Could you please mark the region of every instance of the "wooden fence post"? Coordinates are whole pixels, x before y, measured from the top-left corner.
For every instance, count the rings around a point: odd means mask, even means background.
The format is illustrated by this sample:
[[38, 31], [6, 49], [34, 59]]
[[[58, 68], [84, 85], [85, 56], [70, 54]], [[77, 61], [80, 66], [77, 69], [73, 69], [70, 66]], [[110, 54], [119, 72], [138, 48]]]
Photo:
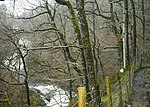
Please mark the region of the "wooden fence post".
[[120, 107], [124, 106], [122, 104], [122, 91], [120, 78], [118, 72], [117, 75], [118, 82], [119, 90], [119, 96], [118, 94], [119, 98], [119, 107]]
[[108, 99], [108, 107], [112, 107], [112, 98], [111, 94], [110, 81], [110, 77], [108, 75], [106, 78], [105, 76], [106, 84], [106, 88]]
[[86, 88], [84, 87], [78, 87], [78, 107], [86, 107]]

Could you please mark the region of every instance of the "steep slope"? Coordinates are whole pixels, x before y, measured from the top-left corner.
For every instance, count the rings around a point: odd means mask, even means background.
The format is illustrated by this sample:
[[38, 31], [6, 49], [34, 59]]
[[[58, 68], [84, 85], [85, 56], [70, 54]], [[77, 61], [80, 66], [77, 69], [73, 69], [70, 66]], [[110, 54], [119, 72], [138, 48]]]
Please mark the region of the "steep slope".
[[[9, 85], [12, 84], [17, 84], [17, 82], [8, 70], [3, 68], [0, 68], [0, 107], [9, 107], [9, 105], [7, 101], [5, 103], [4, 100], [8, 97], [10, 101], [13, 106], [14, 107], [27, 107], [26, 102], [26, 95], [24, 85]], [[32, 91], [30, 90], [31, 105], [34, 107], [38, 106], [38, 105], [42, 104], [42, 101], [39, 94], [38, 94], [34, 91]]]
[[145, 84], [145, 74], [144, 76], [145, 72], [145, 71], [149, 70], [147, 68], [145, 69], [140, 70], [135, 73], [135, 76], [133, 84], [133, 92], [131, 96], [131, 99], [132, 107], [147, 107], [149, 104], [147, 98], [147, 96]]

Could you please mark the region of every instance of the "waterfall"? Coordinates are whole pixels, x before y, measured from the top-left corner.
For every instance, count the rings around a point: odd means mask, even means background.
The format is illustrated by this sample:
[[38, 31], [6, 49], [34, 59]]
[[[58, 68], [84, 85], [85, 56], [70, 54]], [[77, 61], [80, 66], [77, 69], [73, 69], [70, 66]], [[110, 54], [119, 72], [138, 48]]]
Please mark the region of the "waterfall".
[[46, 106], [43, 107], [67, 107], [69, 102], [68, 93], [69, 95], [68, 91], [65, 91], [60, 88], [56, 87], [58, 86], [50, 85], [46, 85], [46, 84], [44, 85], [40, 84], [42, 85], [37, 85], [35, 86], [31, 85], [30, 88], [37, 90], [37, 91], [40, 95], [43, 101], [45, 102]]

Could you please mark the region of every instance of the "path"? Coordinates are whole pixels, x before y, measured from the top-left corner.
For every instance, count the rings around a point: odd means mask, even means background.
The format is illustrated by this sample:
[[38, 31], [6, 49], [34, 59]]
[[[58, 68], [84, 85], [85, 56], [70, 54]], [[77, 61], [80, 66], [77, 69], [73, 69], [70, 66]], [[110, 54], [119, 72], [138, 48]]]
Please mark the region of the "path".
[[147, 104], [148, 106], [148, 101], [146, 100], [147, 98], [146, 90], [145, 85], [144, 71], [149, 70], [147, 68], [145, 69], [139, 70], [139, 71], [135, 73], [135, 76], [133, 84], [133, 94], [131, 95], [132, 107], [146, 107]]

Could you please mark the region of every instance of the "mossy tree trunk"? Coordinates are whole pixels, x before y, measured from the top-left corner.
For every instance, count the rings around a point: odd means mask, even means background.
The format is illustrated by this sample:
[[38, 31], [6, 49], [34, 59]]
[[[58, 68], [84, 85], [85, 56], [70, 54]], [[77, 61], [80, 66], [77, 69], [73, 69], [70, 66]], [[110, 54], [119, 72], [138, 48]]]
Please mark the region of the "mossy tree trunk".
[[[94, 59], [92, 51], [92, 49], [90, 41], [89, 27], [88, 26], [86, 15], [84, 7], [84, 0], [76, 0], [77, 5], [78, 17], [80, 27], [81, 31], [81, 33], [83, 40], [82, 39], [83, 43], [84, 51], [86, 61], [86, 65], [87, 69], [86, 69], [90, 77], [87, 78], [91, 79], [91, 81], [90, 85], [93, 85], [94, 87], [95, 92], [96, 90], [96, 96], [92, 95], [95, 97], [93, 98], [98, 97], [96, 102], [102, 103], [101, 102], [101, 98], [97, 96], [100, 96], [99, 87], [99, 78], [98, 80], [97, 75], [94, 65]], [[101, 104], [96, 104], [99, 105]]]
[[[67, 6], [72, 17], [71, 19], [74, 26], [74, 28], [78, 41], [79, 45], [83, 47], [80, 49], [82, 61], [83, 71], [85, 78], [85, 84], [87, 92], [87, 93], [90, 92], [90, 84], [92, 88], [92, 84], [96, 93], [97, 94], [93, 97], [100, 96], [99, 87], [99, 80], [97, 79], [96, 72], [94, 68], [94, 60], [93, 56], [92, 49], [90, 41], [90, 38], [88, 25], [86, 17], [86, 15], [84, 7], [84, 0], [76, 0], [77, 6], [78, 16], [79, 16], [77, 20], [77, 18], [74, 10], [71, 3], [69, 2], [71, 1], [60, 0], [56, 0], [56, 2], [62, 5], [66, 5]], [[88, 93], [87, 98], [91, 100], [91, 94], [90, 96]], [[98, 97], [99, 98], [97, 102], [101, 103], [101, 99], [102, 98]], [[89, 79], [91, 79], [90, 81], [89, 83]]]
[[131, 13], [131, 19], [132, 17], [131, 22], [132, 26], [131, 24], [132, 28], [132, 32], [131, 37], [132, 37], [131, 42], [131, 47], [132, 51], [131, 49], [132, 53], [132, 61], [134, 61], [136, 66], [136, 36], [137, 36], [136, 33], [136, 16], [135, 9], [135, 5], [133, 0], [130, 0], [131, 6], [131, 10], [132, 8]]
[[[76, 63], [76, 61], [71, 54], [69, 47], [67, 47], [68, 46], [68, 45], [65, 39], [65, 35], [60, 31], [59, 32], [57, 25], [56, 27], [55, 21], [56, 9], [54, 9], [53, 15], [50, 9], [49, 8], [47, 0], [46, 2], [46, 8], [48, 12], [49, 16], [51, 20], [52, 23], [53, 21], [52, 26], [52, 27], [56, 29], [53, 30], [56, 30], [56, 35], [59, 36], [60, 40], [60, 44], [61, 42], [62, 46], [66, 46], [65, 48], [63, 48], [66, 54], [66, 56], [71, 62]], [[82, 73], [80, 69], [76, 66], [73, 66], [73, 69], [79, 74], [77, 75], [82, 75]]]
[[145, 39], [145, 11], [144, 13], [145, 7], [145, 2], [146, 1], [142, 0], [142, 49], [141, 54], [140, 63], [139, 67], [141, 68], [142, 66], [144, 53]]
[[[71, 3], [69, 2], [71, 1], [59, 0], [55, 0], [56, 2], [62, 5], [64, 5], [68, 7], [70, 13], [72, 18], [71, 19], [71, 20], [73, 24], [75, 33], [77, 37], [78, 43], [79, 43], [81, 56], [82, 62], [82, 67], [83, 69], [82, 70], [84, 74], [85, 78], [85, 84], [87, 92], [88, 93], [90, 92], [90, 88], [89, 84], [90, 86], [88, 76], [87, 67], [86, 62], [87, 64], [84, 52], [84, 50], [82, 38], [80, 30], [78, 23], [78, 22], [75, 12]], [[87, 99], [91, 99], [91, 95], [89, 93], [87, 96]]]

